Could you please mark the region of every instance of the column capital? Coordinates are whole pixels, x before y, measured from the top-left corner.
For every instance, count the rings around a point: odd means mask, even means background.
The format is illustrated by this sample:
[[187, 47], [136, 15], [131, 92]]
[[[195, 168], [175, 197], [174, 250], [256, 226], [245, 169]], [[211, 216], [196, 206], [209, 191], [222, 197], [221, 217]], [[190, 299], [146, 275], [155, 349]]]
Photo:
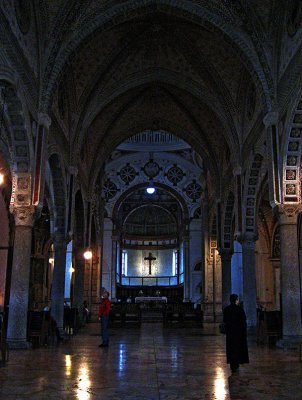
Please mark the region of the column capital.
[[272, 125], [276, 125], [278, 123], [279, 117], [279, 113], [277, 112], [271, 111], [266, 114], [263, 119], [263, 122], [266, 128]]
[[237, 239], [245, 248], [254, 248], [256, 240], [258, 239], [257, 235], [253, 232], [246, 232], [242, 234], [241, 237]]
[[278, 215], [279, 219], [279, 224], [282, 225], [293, 225], [297, 224], [298, 215], [302, 212], [302, 205], [300, 204], [280, 204], [277, 208]]
[[41, 112], [39, 112], [38, 115], [38, 123], [39, 125], [43, 125], [46, 129], [49, 129], [50, 126], [52, 121], [48, 114]]
[[53, 243], [55, 248], [58, 247], [66, 247], [68, 240], [64, 234], [64, 233], [59, 232], [55, 232], [53, 236], [52, 237]]
[[11, 207], [11, 212], [14, 216], [15, 222], [15, 226], [25, 226], [32, 227], [34, 223], [34, 219], [35, 207], [33, 206], [13, 206], [15, 207]]

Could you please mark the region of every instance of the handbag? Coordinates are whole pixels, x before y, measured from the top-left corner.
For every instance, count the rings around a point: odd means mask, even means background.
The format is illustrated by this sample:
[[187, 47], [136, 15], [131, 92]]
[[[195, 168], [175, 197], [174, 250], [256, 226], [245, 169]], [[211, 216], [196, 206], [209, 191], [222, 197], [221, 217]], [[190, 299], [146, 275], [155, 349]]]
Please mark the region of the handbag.
[[225, 323], [220, 323], [219, 326], [219, 330], [221, 334], [226, 334], [226, 327]]

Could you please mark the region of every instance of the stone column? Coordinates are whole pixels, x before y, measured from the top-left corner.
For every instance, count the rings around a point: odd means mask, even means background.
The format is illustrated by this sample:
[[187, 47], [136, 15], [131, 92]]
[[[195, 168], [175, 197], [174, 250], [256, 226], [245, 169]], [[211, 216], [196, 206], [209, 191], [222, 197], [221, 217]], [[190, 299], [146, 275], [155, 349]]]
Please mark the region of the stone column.
[[13, 257], [10, 294], [8, 327], [7, 334], [7, 340], [10, 348], [28, 348], [27, 337], [27, 322], [28, 306], [29, 288], [30, 266], [31, 247], [34, 207], [29, 206], [27, 207], [15, 207], [12, 209], [15, 219], [15, 231]]
[[242, 253], [243, 275], [243, 299], [244, 309], [246, 313], [247, 319], [247, 323], [248, 327], [252, 328], [256, 327], [257, 322], [256, 305], [256, 279], [255, 256], [255, 237], [253, 233], [245, 233], [242, 238]]
[[112, 239], [112, 251], [111, 274], [111, 291], [110, 295], [112, 300], [115, 300], [116, 298], [116, 271], [117, 263], [118, 251], [117, 253], [118, 238], [115, 236], [113, 236]]
[[61, 334], [65, 331], [63, 330], [64, 310], [64, 299], [65, 279], [66, 257], [66, 240], [63, 234], [57, 234], [54, 238], [54, 266], [52, 283], [51, 302], [51, 316], [55, 319], [58, 328]]
[[190, 288], [191, 284], [191, 280], [190, 261], [189, 242], [189, 238], [184, 238], [183, 246], [184, 256], [184, 301], [189, 301], [191, 298]]
[[267, 158], [269, 190], [270, 198], [270, 203], [272, 207], [274, 207], [281, 202], [280, 196], [281, 196], [280, 174], [279, 169], [279, 143], [278, 126], [279, 116], [278, 112], [269, 112], [264, 116], [263, 122], [266, 128], [267, 147]]
[[112, 253], [112, 233], [113, 227], [112, 220], [108, 218], [104, 218], [104, 227], [102, 253], [101, 255], [102, 259], [102, 265], [101, 284], [101, 288], [105, 288], [106, 290], [110, 291], [111, 287], [111, 275], [112, 267], [111, 269]]
[[227, 249], [221, 249], [220, 252], [221, 261], [222, 275], [222, 308], [223, 310], [229, 303], [229, 299], [230, 295], [232, 292], [232, 283], [231, 268], [232, 254], [231, 250]]
[[75, 268], [74, 287], [74, 297], [73, 306], [79, 308], [77, 309], [81, 310], [83, 304], [84, 298], [84, 282], [85, 260], [83, 255], [85, 250], [85, 249], [81, 248], [75, 248], [74, 251]]
[[45, 179], [45, 168], [47, 145], [47, 140], [49, 128], [51, 124], [51, 119], [48, 114], [42, 113], [40, 112], [38, 115], [38, 124], [36, 134], [35, 158], [34, 177], [33, 184], [32, 203], [39, 208], [42, 209], [43, 205], [43, 199]]
[[301, 205], [281, 205], [279, 209], [280, 241], [281, 245], [281, 283], [282, 305], [283, 331], [283, 341], [285, 342], [294, 340], [302, 336], [301, 311], [301, 280], [299, 267], [298, 248], [297, 223], [298, 215], [301, 210]]

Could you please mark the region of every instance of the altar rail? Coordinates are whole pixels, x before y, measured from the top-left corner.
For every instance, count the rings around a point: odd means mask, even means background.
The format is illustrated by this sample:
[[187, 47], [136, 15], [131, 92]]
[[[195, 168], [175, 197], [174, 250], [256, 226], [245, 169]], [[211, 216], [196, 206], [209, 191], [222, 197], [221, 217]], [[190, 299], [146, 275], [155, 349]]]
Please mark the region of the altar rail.
[[129, 277], [122, 277], [121, 285], [132, 286], [173, 286], [178, 285], [178, 277], [176, 276], [169, 276], [151, 277], [147, 276], [143, 277], [137, 276], [133, 276]]

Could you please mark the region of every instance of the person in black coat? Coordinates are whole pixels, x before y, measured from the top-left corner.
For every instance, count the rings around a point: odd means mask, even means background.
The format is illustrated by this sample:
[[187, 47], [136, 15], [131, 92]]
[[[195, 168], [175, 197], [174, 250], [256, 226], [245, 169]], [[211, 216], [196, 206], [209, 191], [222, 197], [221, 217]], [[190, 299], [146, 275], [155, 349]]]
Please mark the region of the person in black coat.
[[237, 372], [235, 371], [239, 368], [239, 364], [249, 363], [248, 349], [247, 344], [247, 332], [246, 315], [243, 309], [239, 305], [239, 299], [237, 294], [232, 294], [230, 297], [231, 304], [224, 309], [223, 314], [223, 321], [225, 325], [226, 335], [226, 349], [227, 361], [230, 365], [232, 372]]

